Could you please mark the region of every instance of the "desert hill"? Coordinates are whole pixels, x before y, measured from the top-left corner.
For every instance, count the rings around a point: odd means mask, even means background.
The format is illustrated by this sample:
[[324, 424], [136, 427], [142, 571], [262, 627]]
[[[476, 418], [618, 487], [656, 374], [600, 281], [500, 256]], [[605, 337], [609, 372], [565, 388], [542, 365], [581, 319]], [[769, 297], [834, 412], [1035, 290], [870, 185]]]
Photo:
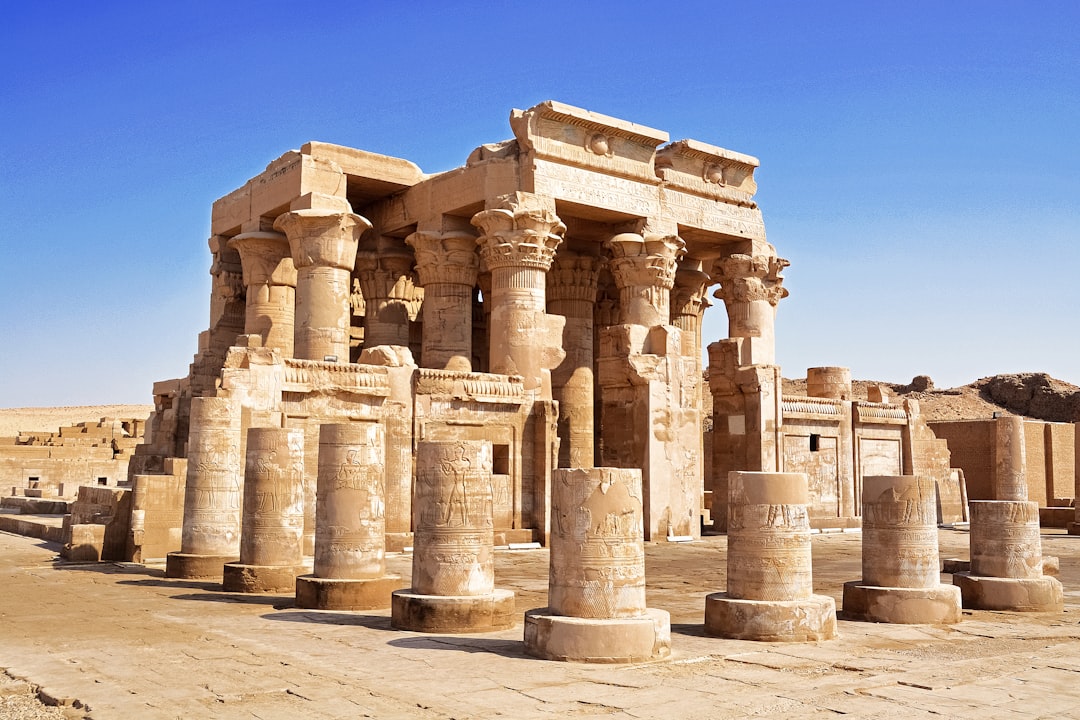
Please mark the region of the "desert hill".
[[105, 417], [121, 419], [146, 419], [153, 410], [153, 405], [133, 404], [118, 404], [114, 405], [79, 406], [57, 407], [0, 408], [0, 437], [13, 437], [22, 432], [57, 432], [60, 427], [73, 425], [83, 422], [96, 422]]

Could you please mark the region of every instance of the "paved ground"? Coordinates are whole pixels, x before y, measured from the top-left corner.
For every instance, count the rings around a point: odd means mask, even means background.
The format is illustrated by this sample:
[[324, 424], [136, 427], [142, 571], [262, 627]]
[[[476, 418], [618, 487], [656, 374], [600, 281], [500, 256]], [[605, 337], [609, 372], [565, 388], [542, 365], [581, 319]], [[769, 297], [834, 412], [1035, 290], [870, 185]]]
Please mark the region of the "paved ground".
[[[60, 564], [56, 544], [0, 533], [0, 667], [66, 705], [68, 717], [123, 718], [611, 718], [865, 717], [870, 718], [1080, 718], [1080, 538], [1043, 532], [1044, 553], [1060, 556], [1067, 606], [1062, 614], [967, 613], [957, 626], [892, 626], [840, 621], [841, 638], [823, 643], [773, 644], [714, 639], [702, 635], [704, 595], [724, 588], [726, 538], [713, 536], [689, 545], [648, 545], [649, 605], [672, 613], [674, 657], [671, 661], [638, 666], [594, 666], [541, 661], [522, 655], [521, 626], [509, 631], [473, 636], [432, 636], [391, 630], [387, 611], [363, 614], [303, 611], [292, 608], [290, 597], [228, 595], [209, 583], [165, 579], [161, 567]], [[814, 566], [816, 591], [839, 598], [843, 581], [859, 578], [859, 534], [814, 536]], [[545, 605], [547, 552], [540, 550], [498, 553], [497, 585], [516, 590], [519, 610]], [[942, 557], [967, 557], [967, 533], [941, 530]], [[394, 555], [390, 570], [409, 576], [409, 555]]]

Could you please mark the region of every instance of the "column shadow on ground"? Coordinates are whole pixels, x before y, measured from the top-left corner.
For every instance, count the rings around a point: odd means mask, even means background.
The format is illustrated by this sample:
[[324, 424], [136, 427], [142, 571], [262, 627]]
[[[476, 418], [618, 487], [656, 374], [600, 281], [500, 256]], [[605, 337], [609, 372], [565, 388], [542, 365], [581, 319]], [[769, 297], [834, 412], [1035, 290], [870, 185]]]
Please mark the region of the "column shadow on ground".
[[389, 646], [407, 649], [416, 649], [454, 651], [468, 653], [490, 653], [504, 657], [528, 659], [532, 657], [525, 653], [523, 641], [506, 639], [460, 636], [432, 635], [430, 636], [416, 636], [399, 638], [388, 642]]
[[294, 600], [293, 596], [259, 594], [235, 593], [220, 591], [220, 585], [216, 585], [218, 592], [193, 593], [169, 596], [173, 599], [208, 602], [257, 605], [268, 605], [278, 609], [293, 608]]
[[672, 634], [677, 634], [685, 636], [702, 637], [711, 637], [705, 633], [705, 628], [703, 623], [680, 623], [678, 624], [672, 623], [670, 627]]
[[389, 616], [377, 615], [368, 615], [361, 612], [344, 612], [298, 609], [291, 607], [285, 611], [267, 614], [260, 617], [270, 620], [277, 621], [363, 627], [368, 629], [399, 632], [390, 625], [391, 620]]

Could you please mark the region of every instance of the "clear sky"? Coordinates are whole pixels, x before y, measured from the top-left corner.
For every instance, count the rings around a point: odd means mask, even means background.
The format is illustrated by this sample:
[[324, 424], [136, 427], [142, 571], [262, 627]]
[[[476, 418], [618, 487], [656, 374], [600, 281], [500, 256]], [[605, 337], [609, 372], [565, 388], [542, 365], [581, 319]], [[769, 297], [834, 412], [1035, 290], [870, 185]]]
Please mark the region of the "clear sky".
[[[0, 407], [150, 402], [152, 382], [185, 375], [209, 316], [209, 222], [211, 202], [242, 184], [284, 152], [316, 139], [410, 159], [428, 173], [456, 168], [477, 145], [510, 138], [509, 111], [553, 99], [759, 157], [758, 196], [770, 240], [791, 263], [777, 321], [778, 360], [788, 377], [801, 377], [810, 366], [846, 365], [856, 378], [901, 382], [926, 373], [944, 388], [1000, 372], [1043, 371], [1080, 385], [1079, 281], [1080, 249], [1080, 2], [913, 1], [897, 2], [476, 2], [91, 2], [6, 2], [0, 30], [0, 239], [7, 265], [0, 286]], [[707, 342], [727, 335], [720, 302], [705, 317]]]

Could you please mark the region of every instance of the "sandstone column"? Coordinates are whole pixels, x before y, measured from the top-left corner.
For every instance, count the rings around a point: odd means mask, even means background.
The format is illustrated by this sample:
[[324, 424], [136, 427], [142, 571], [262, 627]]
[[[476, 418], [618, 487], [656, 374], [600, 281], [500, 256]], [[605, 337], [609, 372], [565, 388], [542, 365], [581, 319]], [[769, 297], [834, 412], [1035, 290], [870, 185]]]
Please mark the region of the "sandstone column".
[[863, 479], [862, 508], [862, 580], [845, 583], [843, 594], [843, 616], [848, 619], [893, 623], [955, 623], [961, 621], [961, 596], [958, 587], [940, 584], [940, 566], [934, 482], [924, 477], [906, 476], [868, 476]]
[[977, 609], [1048, 612], [1063, 610], [1063, 587], [1056, 578], [1043, 575], [1038, 503], [1023, 500], [969, 501], [970, 521], [970, 572], [953, 573], [953, 583], [961, 588], [963, 607]]
[[290, 252], [288, 240], [283, 234], [268, 232], [251, 232], [235, 236], [229, 242], [229, 247], [239, 251], [247, 297], [244, 334], [259, 334], [263, 340], [263, 346], [277, 350], [285, 357], [292, 357], [294, 345], [295, 315], [295, 293], [297, 274]]
[[684, 397], [683, 380], [686, 371], [680, 331], [671, 325], [671, 290], [674, 285], [678, 259], [683, 253], [683, 241], [672, 232], [620, 233], [605, 243], [612, 255], [609, 266], [620, 297], [620, 324], [602, 331], [598, 368], [602, 397], [602, 462], [603, 466], [643, 469], [645, 539], [698, 537], [700, 533], [700, 507], [702, 502], [700, 443], [700, 413], [691, 398]]
[[415, 251], [417, 276], [424, 290], [422, 347], [420, 361], [421, 367], [471, 372], [472, 314], [472, 303], [479, 265], [475, 237], [465, 232], [448, 232], [444, 233], [421, 231], [407, 236], [406, 241]]
[[370, 348], [383, 345], [409, 347], [409, 307], [415, 295], [412, 273], [413, 257], [405, 248], [385, 247], [376, 252], [363, 251], [358, 254], [356, 274], [360, 284], [365, 305], [364, 348]]
[[315, 542], [314, 574], [296, 578], [296, 607], [326, 610], [365, 610], [389, 607], [391, 592], [401, 586], [401, 576], [386, 574], [385, 553], [385, 464], [383, 431], [376, 421], [358, 421], [346, 424], [327, 424], [320, 427], [317, 514]]
[[523, 376], [525, 389], [535, 391], [540, 389], [543, 381], [544, 355], [548, 341], [548, 325], [546, 321], [546, 275], [566, 228], [552, 210], [537, 196], [519, 192], [499, 199], [500, 206], [476, 214], [471, 222], [483, 232], [477, 241], [484, 264], [492, 276], [491, 298], [485, 297], [485, 304], [492, 303], [489, 324], [490, 369], [492, 373]]
[[728, 553], [727, 592], [710, 594], [706, 599], [705, 627], [707, 634], [736, 639], [770, 641], [801, 641], [830, 639], [836, 636], [835, 602], [831, 597], [813, 594], [810, 529], [806, 507], [809, 499], [806, 475], [801, 473], [769, 473], [732, 471], [729, 478]]
[[670, 619], [668, 611], [646, 609], [644, 550], [640, 469], [589, 468], [591, 469], [555, 469], [552, 496], [552, 523], [550, 543], [549, 607], [526, 612], [524, 638], [527, 653], [544, 659], [590, 662], [641, 662], [670, 656]]
[[295, 333], [294, 353], [297, 358], [322, 361], [327, 357], [336, 357], [338, 362], [349, 362], [349, 346], [351, 272], [355, 263], [359, 236], [372, 226], [367, 220], [351, 212], [322, 209], [301, 209], [285, 213], [276, 220], [274, 227], [288, 236], [293, 262], [297, 271]]
[[421, 442], [417, 445], [417, 480], [413, 506], [415, 535], [411, 589], [394, 591], [392, 598], [392, 626], [399, 629], [427, 632], [484, 632], [511, 627], [514, 623], [514, 592], [494, 588], [494, 562], [491, 483], [492, 447], [489, 441]]
[[734, 254], [717, 260], [714, 266], [714, 278], [722, 284], [714, 296], [724, 301], [729, 321], [729, 338], [743, 338], [741, 365], [775, 365], [775, 317], [777, 303], [789, 293], [782, 286], [781, 271], [789, 265], [788, 261], [773, 255], [758, 255]]
[[250, 428], [247, 434], [243, 503], [242, 530], [239, 561], [224, 564], [223, 589], [229, 592], [281, 592], [294, 590], [297, 575], [304, 572], [302, 548], [304, 521], [304, 440], [302, 431], [277, 428]]
[[181, 552], [167, 554], [166, 576], [191, 579], [221, 577], [223, 564], [236, 560], [240, 554], [241, 512], [243, 479], [240, 461], [241, 433], [240, 414], [227, 397], [197, 397], [191, 399], [188, 450], [187, 480], [185, 491]]
[[852, 385], [850, 369], [845, 367], [816, 367], [807, 369], [807, 385], [806, 392], [808, 397], [825, 398], [837, 400], [852, 400]]
[[548, 313], [566, 317], [563, 346], [566, 355], [562, 363], [552, 371], [553, 396], [559, 403], [558, 433], [560, 441], [559, 466], [566, 468], [588, 468], [594, 465], [595, 440], [594, 435], [595, 394], [594, 357], [594, 320], [599, 264], [598, 258], [564, 252], [558, 254], [547, 276]]
[[992, 492], [994, 500], [1009, 500], [1024, 501], [1028, 500], [1028, 491], [1026, 479], [1026, 450], [1024, 418], [1020, 416], [999, 417], [995, 422], [995, 460]]

